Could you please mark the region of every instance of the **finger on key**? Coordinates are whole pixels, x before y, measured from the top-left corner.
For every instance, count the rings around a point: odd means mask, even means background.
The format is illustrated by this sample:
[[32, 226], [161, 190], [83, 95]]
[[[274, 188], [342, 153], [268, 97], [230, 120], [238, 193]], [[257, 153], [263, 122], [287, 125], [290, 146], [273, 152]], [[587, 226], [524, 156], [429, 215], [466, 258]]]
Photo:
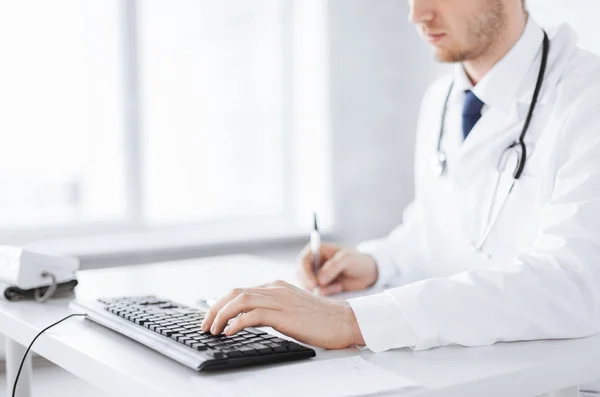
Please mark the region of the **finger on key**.
[[234, 320], [225, 328], [224, 332], [228, 337], [244, 329], [250, 327], [269, 326], [276, 329], [279, 317], [285, 315], [281, 312], [267, 309], [255, 309], [238, 317]]
[[261, 288], [235, 288], [223, 297], [218, 300], [215, 304], [211, 306], [207, 312], [203, 321], [201, 327], [204, 332], [207, 332], [210, 328], [216, 316], [223, 306], [224, 306], [229, 302], [234, 299], [239, 295], [243, 293], [253, 293], [260, 294]]
[[216, 335], [221, 333], [226, 326], [228, 321], [236, 317], [242, 313], [247, 313], [256, 309], [264, 309], [279, 310], [283, 307], [276, 300], [264, 295], [248, 293], [242, 293], [225, 305], [217, 314], [211, 326], [210, 332]]

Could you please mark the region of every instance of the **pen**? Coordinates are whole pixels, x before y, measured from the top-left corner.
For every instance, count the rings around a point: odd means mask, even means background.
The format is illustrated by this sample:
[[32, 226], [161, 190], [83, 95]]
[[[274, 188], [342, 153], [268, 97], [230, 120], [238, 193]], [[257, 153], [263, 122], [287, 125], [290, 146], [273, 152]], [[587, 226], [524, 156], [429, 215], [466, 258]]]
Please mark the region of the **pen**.
[[[310, 235], [310, 243], [311, 251], [313, 262], [313, 271], [316, 277], [317, 276], [320, 266], [321, 237], [318, 228], [317, 218], [317, 214], [313, 212], [313, 229]], [[320, 291], [318, 284], [313, 290], [313, 293], [319, 295]]]

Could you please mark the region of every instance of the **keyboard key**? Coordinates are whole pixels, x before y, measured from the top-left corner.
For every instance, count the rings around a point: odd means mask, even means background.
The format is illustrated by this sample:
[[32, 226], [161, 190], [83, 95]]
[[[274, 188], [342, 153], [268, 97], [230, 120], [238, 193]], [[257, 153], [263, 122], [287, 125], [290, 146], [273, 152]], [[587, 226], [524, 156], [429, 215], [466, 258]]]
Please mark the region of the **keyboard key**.
[[228, 348], [224, 349], [221, 351], [226, 354], [229, 358], [240, 357], [242, 356], [242, 353], [236, 349]]
[[223, 359], [227, 357], [225, 354], [220, 351], [216, 350], [208, 350], [206, 354], [207, 354], [215, 359]]
[[272, 352], [272, 349], [269, 347], [263, 344], [257, 343], [251, 343], [253, 344], [249, 344], [248, 347], [251, 347], [257, 350], [260, 354], [264, 354]]
[[260, 354], [253, 348], [249, 347], [243, 347], [238, 350], [241, 352], [243, 356], [252, 356]]
[[208, 349], [208, 348], [205, 344], [201, 343], [194, 343], [190, 346], [194, 349], [198, 351], [203, 351]]
[[279, 345], [277, 346], [272, 347], [273, 351], [276, 352], [287, 352], [288, 350], [287, 346]]
[[306, 348], [305, 347], [295, 343], [293, 343], [289, 345], [288, 348], [290, 351], [299, 351], [306, 350]]

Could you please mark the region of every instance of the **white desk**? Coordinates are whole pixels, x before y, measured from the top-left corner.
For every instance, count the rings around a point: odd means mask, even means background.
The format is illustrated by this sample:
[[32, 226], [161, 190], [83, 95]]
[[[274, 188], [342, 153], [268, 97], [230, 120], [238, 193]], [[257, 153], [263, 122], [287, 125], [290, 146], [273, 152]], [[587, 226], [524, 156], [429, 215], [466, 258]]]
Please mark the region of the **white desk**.
[[[529, 397], [558, 390], [556, 396], [577, 396], [577, 389], [571, 386], [597, 379], [600, 372], [600, 336], [585, 339], [502, 344], [481, 348], [446, 347], [416, 353], [406, 349], [377, 354], [356, 349], [325, 351], [318, 349], [316, 359], [321, 360], [359, 354], [372, 363], [421, 383], [425, 387], [403, 395], [418, 396]], [[209, 375], [197, 373], [125, 337], [82, 318], [72, 318], [52, 329], [38, 339], [33, 350], [91, 384], [116, 396], [161, 396], [196, 397], [202, 395], [202, 378]], [[235, 286], [251, 286], [275, 279], [294, 280], [294, 268], [248, 255], [225, 257], [86, 271], [80, 272], [77, 294], [83, 297], [116, 296], [142, 294], [154, 294], [185, 303], [192, 303], [199, 298], [217, 296]], [[10, 384], [23, 349], [41, 329], [70, 313], [67, 300], [39, 304], [30, 302], [11, 303], [0, 301], [0, 333], [7, 335], [7, 379]], [[30, 375], [26, 370], [19, 396], [27, 396], [29, 391], [27, 381]], [[235, 377], [237, 372], [263, 370], [256, 367], [229, 372], [226, 376]]]

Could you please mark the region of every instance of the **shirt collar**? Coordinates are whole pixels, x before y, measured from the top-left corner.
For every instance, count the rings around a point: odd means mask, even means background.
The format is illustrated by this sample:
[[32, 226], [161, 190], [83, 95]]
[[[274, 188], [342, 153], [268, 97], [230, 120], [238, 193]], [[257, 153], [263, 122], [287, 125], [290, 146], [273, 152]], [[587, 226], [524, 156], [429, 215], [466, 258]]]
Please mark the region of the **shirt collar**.
[[456, 95], [460, 95], [460, 99], [464, 99], [462, 95], [465, 91], [473, 90], [473, 86], [464, 69], [461, 63], [456, 63], [454, 70], [453, 86], [453, 90]]
[[455, 65], [454, 76], [454, 91], [457, 95], [471, 89], [477, 97], [484, 102], [486, 106], [500, 110], [508, 114], [525, 77], [542, 46], [543, 32], [540, 26], [529, 16], [525, 29], [519, 40], [503, 58], [493, 66], [474, 88], [461, 63]]

